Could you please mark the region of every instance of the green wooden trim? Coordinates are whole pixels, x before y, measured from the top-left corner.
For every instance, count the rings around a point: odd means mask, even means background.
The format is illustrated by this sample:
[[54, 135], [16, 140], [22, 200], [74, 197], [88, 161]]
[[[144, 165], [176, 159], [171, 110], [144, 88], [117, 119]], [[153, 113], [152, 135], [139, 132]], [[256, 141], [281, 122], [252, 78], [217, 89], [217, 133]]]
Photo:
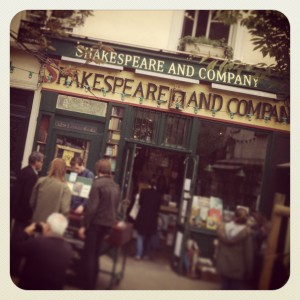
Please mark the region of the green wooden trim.
[[[240, 73], [234, 68], [229, 71], [234, 76], [234, 80], [229, 80], [229, 75], [226, 80], [221, 76], [225, 75], [220, 73], [216, 75], [220, 67], [224, 60], [210, 58], [206, 59], [201, 62], [199, 57], [195, 57], [189, 53], [170, 52], [158, 51], [153, 50], [121, 45], [116, 43], [105, 43], [114, 48], [116, 55], [122, 55], [122, 60], [116, 63], [116, 58], [111, 61], [107, 61], [108, 64], [121, 66], [132, 69], [149, 70], [142, 66], [137, 66], [133, 64], [133, 56], [139, 57], [140, 61], [145, 61], [149, 62], [152, 59], [162, 62], [159, 70], [150, 70], [158, 74], [162, 73], [176, 76], [179, 78], [185, 78], [197, 80], [204, 82], [214, 82], [234, 86], [287, 95], [289, 94], [289, 78], [271, 77], [260, 78], [257, 84], [255, 83], [256, 77], [255, 71], [259, 70], [258, 68], [252, 71], [248, 71], [245, 67]], [[52, 45], [55, 49], [53, 55], [67, 56], [72, 58], [85, 59], [76, 55], [76, 47], [79, 41], [82, 47], [84, 46], [91, 49], [92, 45], [96, 43], [96, 41], [85, 39], [70, 37], [63, 40], [52, 38]], [[186, 67], [185, 74], [176, 74], [177, 71], [173, 72], [170, 70], [177, 70]], [[209, 69], [209, 64], [214, 61], [216, 62], [216, 66], [213, 71]], [[126, 55], [132, 58], [125, 63], [125, 59]], [[210, 71], [217, 72], [213, 77]], [[98, 55], [102, 53], [100, 49]], [[243, 80], [243, 76], [248, 79]], [[252, 81], [248, 84], [248, 80]]]

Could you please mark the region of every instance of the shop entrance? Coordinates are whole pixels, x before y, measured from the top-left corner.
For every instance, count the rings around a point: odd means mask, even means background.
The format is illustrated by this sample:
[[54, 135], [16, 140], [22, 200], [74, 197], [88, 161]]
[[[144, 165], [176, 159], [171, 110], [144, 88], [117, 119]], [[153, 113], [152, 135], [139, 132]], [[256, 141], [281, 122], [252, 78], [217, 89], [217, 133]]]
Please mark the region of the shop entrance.
[[170, 261], [172, 253], [172, 248], [174, 244], [175, 234], [183, 187], [186, 170], [185, 163], [188, 155], [185, 153], [141, 145], [128, 143], [126, 146], [124, 161], [124, 169], [121, 187], [122, 191], [122, 197], [124, 206], [123, 211], [130, 222], [134, 222], [134, 219], [129, 215], [133, 206], [136, 195], [140, 193], [142, 189], [148, 187], [149, 179], [154, 179], [156, 183], [157, 189], [162, 194], [162, 200], [159, 214], [157, 235], [153, 239], [154, 254], [158, 252]]

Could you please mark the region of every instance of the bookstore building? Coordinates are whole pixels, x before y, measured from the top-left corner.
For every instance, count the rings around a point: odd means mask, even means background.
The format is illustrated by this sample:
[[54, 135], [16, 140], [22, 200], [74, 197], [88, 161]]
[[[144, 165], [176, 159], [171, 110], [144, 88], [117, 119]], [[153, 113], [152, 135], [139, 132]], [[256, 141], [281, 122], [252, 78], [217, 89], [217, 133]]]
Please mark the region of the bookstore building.
[[[204, 257], [211, 257], [213, 253], [213, 242], [216, 226], [222, 215], [230, 214], [238, 204], [270, 216], [272, 211], [274, 194], [282, 191], [288, 195], [285, 205], [289, 205], [289, 190], [286, 176], [281, 166], [290, 162], [290, 116], [288, 96], [289, 88], [276, 78], [258, 76], [253, 72], [221, 71], [220, 67], [208, 68], [208, 62], [204, 63], [186, 54], [151, 50], [117, 44], [111, 44], [115, 52], [109, 52], [93, 48], [94, 41], [71, 39], [53, 41], [57, 64], [77, 71], [71, 76], [61, 73], [50, 65], [45, 65], [41, 94], [39, 114], [33, 148], [46, 154], [45, 169], [54, 157], [62, 157], [70, 168], [70, 160], [75, 156], [83, 157], [88, 168], [92, 170], [97, 159], [104, 157], [111, 161], [115, 178], [122, 188], [122, 200], [129, 200], [129, 211], [136, 194], [154, 177], [163, 196], [159, 227], [161, 238], [166, 245], [172, 247], [173, 263], [175, 267], [182, 268], [182, 254], [189, 239], [196, 240]], [[85, 63], [92, 58], [92, 63]]]

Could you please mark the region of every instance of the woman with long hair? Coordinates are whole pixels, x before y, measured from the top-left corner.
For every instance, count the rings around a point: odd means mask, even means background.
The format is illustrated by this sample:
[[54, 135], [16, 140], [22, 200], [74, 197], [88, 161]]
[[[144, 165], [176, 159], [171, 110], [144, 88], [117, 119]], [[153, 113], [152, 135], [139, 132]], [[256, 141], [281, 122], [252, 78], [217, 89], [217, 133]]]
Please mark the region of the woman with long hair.
[[56, 158], [51, 162], [47, 176], [41, 177], [37, 182], [33, 189], [31, 196], [30, 202], [33, 212], [32, 222], [45, 222], [48, 216], [54, 212], [58, 212], [67, 215], [70, 209], [71, 192], [65, 180], [66, 168], [66, 164], [64, 160], [60, 158]]

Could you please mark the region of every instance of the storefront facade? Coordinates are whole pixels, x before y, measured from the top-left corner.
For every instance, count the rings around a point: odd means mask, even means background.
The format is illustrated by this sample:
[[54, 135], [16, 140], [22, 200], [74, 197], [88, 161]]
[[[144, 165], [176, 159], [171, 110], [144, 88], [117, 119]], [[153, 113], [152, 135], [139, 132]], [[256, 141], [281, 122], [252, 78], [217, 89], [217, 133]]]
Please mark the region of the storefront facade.
[[[258, 78], [254, 73], [233, 71], [221, 72], [219, 68], [208, 68], [209, 61], [202, 64], [187, 55], [155, 51], [114, 44], [115, 52], [95, 51], [87, 40], [78, 42], [78, 38], [61, 41], [54, 41], [56, 62], [59, 66], [77, 70], [75, 76], [63, 75], [55, 68], [45, 64], [40, 87], [41, 91], [36, 130], [33, 140], [33, 149], [45, 153], [46, 157], [43, 171], [44, 175], [50, 162], [55, 157], [65, 158], [68, 168], [72, 157], [78, 155], [83, 157], [88, 168], [92, 170], [97, 159], [105, 157], [111, 160], [115, 178], [122, 188], [122, 198], [132, 204], [134, 196], [151, 177], [163, 178], [162, 190], [164, 195], [161, 220], [167, 245], [173, 247], [173, 265], [175, 269], [182, 269], [182, 257], [187, 239], [192, 238], [198, 240], [203, 256], [212, 257], [215, 222], [208, 222], [207, 216], [199, 215], [199, 207], [212, 198], [221, 199], [223, 210], [232, 211], [238, 204], [270, 215], [276, 190], [274, 185], [276, 165], [289, 162], [290, 144], [289, 105], [285, 100], [290, 88], [275, 78]], [[91, 58], [100, 60], [100, 64], [83, 64]]]

